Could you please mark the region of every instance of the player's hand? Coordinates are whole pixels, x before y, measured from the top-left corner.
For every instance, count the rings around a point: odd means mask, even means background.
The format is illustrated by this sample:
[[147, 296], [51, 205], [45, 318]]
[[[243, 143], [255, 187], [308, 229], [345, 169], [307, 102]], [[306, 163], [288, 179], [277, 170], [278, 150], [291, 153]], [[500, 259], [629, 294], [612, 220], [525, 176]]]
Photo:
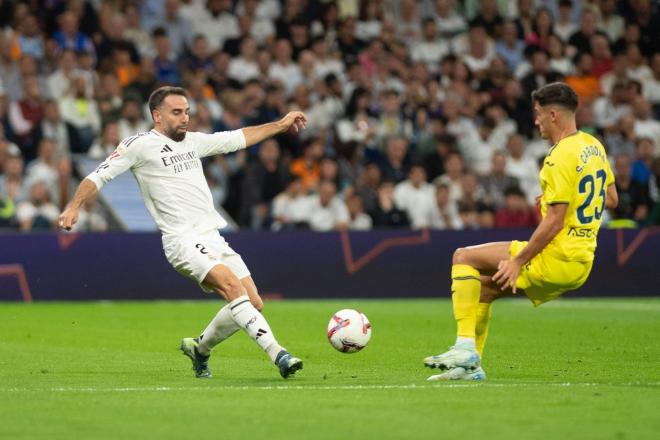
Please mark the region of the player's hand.
[[298, 111], [294, 111], [286, 114], [280, 121], [283, 127], [283, 131], [288, 131], [294, 134], [299, 132], [305, 128], [307, 123], [307, 118], [303, 112]]
[[70, 208], [72, 207], [67, 207], [60, 215], [58, 220], [58, 224], [59, 228], [69, 231], [72, 229], [73, 225], [75, 225], [78, 219], [78, 209]]
[[502, 260], [498, 265], [498, 270], [492, 278], [492, 280], [498, 284], [502, 291], [510, 287], [515, 295], [516, 293], [516, 282], [521, 270], [521, 265], [514, 260]]

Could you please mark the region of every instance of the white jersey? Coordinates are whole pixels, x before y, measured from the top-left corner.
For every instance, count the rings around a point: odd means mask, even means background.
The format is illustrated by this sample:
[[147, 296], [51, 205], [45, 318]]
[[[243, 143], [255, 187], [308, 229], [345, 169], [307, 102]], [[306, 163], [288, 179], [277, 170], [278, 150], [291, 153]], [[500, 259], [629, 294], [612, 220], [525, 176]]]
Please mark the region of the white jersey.
[[103, 185], [128, 169], [134, 174], [143, 195], [146, 207], [152, 216], [163, 235], [178, 235], [188, 232], [204, 232], [225, 227], [228, 223], [214, 208], [212, 195], [204, 175], [200, 158], [221, 153], [229, 153], [246, 147], [246, 142], [243, 132], [239, 130], [209, 134], [188, 131], [183, 141], [177, 142], [154, 130], [124, 139], [110, 156], [93, 172], [86, 176], [100, 189]]

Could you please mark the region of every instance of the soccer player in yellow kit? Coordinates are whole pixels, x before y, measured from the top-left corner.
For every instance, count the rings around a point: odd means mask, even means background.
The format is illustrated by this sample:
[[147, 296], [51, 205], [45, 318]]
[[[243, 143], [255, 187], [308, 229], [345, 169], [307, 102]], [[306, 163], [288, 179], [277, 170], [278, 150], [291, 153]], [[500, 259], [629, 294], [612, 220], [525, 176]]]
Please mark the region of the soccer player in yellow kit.
[[553, 143], [545, 158], [539, 177], [543, 194], [536, 199], [540, 206], [543, 219], [528, 241], [497, 242], [457, 249], [453, 254], [452, 279], [452, 297], [454, 316], [457, 323], [457, 337], [455, 345], [445, 353], [425, 358], [423, 363], [428, 367], [442, 369], [443, 373], [432, 376], [428, 380], [483, 380], [486, 376], [481, 364], [481, 357], [487, 336], [492, 302], [499, 298], [523, 292], [536, 306], [556, 298], [566, 291], [577, 289], [586, 281], [592, 267], [597, 235], [605, 209], [617, 207], [618, 199], [613, 177], [604, 148], [596, 138], [577, 129], [575, 118], [578, 100], [574, 91], [565, 83], [550, 83], [532, 93], [535, 117], [541, 136]]

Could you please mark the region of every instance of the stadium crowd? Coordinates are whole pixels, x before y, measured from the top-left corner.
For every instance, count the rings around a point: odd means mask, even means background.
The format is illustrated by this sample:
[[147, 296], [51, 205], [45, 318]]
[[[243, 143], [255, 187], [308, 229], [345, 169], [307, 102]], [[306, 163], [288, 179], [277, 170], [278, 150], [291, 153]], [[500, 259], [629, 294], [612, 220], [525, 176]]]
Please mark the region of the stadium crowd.
[[[566, 81], [581, 98], [577, 118], [580, 129], [598, 136], [606, 147], [615, 173], [620, 204], [606, 219], [613, 228], [660, 223], [660, 7], [650, 0], [517, 0], [382, 0], [286, 0], [0, 1], [0, 227], [26, 231], [51, 228], [82, 175], [76, 164], [85, 155], [102, 161], [122, 139], [152, 128], [146, 102], [151, 91], [162, 84], [183, 85], [189, 92], [191, 131], [215, 132], [269, 122], [296, 108], [308, 114], [309, 126], [299, 135], [281, 135], [246, 151], [204, 160], [204, 170], [217, 207], [222, 207], [242, 228], [279, 230], [301, 228], [314, 230], [392, 228], [472, 229], [534, 226], [540, 219], [534, 198], [539, 194], [538, 171], [549, 145], [535, 130], [530, 93], [547, 82]], [[101, 200], [87, 204], [76, 228], [80, 231], [104, 231], [117, 225]]]

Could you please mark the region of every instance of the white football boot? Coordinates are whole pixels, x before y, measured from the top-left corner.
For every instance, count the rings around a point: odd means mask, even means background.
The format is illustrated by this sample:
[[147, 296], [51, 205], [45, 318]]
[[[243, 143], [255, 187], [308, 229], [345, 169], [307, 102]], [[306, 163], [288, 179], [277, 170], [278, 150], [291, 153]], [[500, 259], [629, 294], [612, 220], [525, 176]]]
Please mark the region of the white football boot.
[[476, 368], [480, 366], [480, 357], [477, 351], [475, 350], [460, 348], [453, 346], [450, 350], [442, 354], [427, 357], [423, 360], [425, 365], [430, 368], [438, 368], [442, 370], [450, 370], [457, 367], [462, 367], [469, 371], [475, 370]]
[[441, 374], [431, 376], [426, 380], [431, 381], [438, 381], [461, 380], [485, 380], [486, 376], [485, 372], [480, 365], [477, 368], [471, 371], [467, 370], [463, 367], [457, 367], [449, 370]]

